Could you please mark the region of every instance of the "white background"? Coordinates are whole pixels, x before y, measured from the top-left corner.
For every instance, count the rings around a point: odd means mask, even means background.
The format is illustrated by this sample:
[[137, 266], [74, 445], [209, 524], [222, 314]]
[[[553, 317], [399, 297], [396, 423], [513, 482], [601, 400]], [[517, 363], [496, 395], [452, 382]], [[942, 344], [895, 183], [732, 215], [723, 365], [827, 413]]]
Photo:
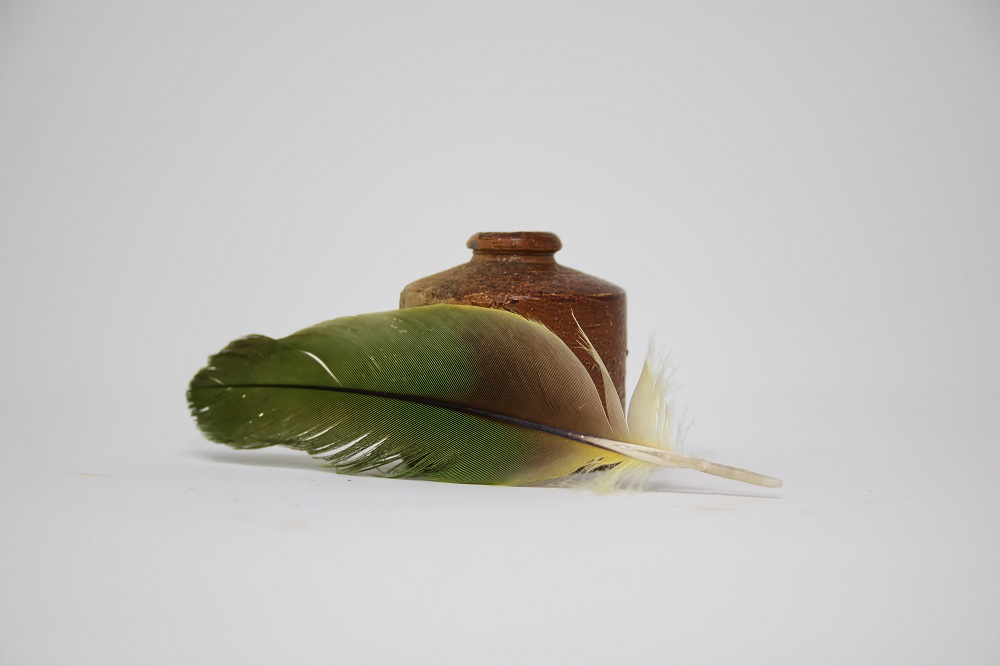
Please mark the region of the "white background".
[[[0, 3], [0, 276], [3, 285], [0, 486], [0, 663], [7, 664], [788, 664], [1000, 664], [1000, 352], [1000, 6], [995, 2], [286, 2], [6, 2]], [[781, 477], [786, 487], [772, 492], [680, 471], [661, 471], [649, 493], [599, 496], [584, 491], [475, 487], [337, 476], [288, 451], [233, 452], [203, 440], [186, 412], [185, 384], [210, 353], [248, 332], [280, 336], [329, 317], [393, 308], [406, 282], [467, 260], [464, 242], [475, 230], [555, 230], [566, 244], [558, 259], [628, 289], [632, 381], [651, 333], [674, 355], [689, 422], [687, 452]]]

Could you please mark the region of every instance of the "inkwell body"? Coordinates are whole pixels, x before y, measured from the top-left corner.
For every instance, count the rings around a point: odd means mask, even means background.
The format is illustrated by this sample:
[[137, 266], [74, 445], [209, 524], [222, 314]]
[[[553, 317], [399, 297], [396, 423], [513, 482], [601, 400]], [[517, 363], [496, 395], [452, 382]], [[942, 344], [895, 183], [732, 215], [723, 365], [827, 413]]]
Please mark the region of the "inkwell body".
[[594, 345], [608, 369], [622, 404], [625, 398], [625, 374], [627, 347], [626, 312], [626, 294], [621, 288], [609, 282], [557, 263], [554, 255], [563, 246], [557, 235], [546, 232], [480, 232], [472, 236], [466, 244], [474, 252], [470, 262], [418, 280], [406, 286], [400, 296], [400, 308], [446, 303], [505, 309], [546, 325], [570, 347], [588, 370], [598, 386], [604, 385], [599, 368], [580, 343], [577, 321]]

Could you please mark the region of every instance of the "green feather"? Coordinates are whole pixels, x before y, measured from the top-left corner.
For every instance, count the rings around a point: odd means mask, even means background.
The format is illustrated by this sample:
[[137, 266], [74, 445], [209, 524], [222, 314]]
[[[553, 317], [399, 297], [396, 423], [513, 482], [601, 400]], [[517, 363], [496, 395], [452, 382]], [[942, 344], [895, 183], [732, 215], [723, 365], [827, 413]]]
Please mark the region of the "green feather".
[[209, 439], [240, 449], [278, 445], [304, 450], [344, 473], [375, 472], [394, 477], [419, 477], [448, 482], [517, 485], [558, 479], [600, 466], [619, 465], [621, 471], [661, 464], [691, 467], [697, 459], [633, 443], [616, 398], [608, 401], [611, 415], [604, 409], [595, 383], [570, 349], [544, 326], [507, 312], [471, 307], [441, 305], [341, 318], [316, 325], [279, 340], [255, 335], [232, 342], [193, 378], [188, 393], [189, 404], [200, 428]]

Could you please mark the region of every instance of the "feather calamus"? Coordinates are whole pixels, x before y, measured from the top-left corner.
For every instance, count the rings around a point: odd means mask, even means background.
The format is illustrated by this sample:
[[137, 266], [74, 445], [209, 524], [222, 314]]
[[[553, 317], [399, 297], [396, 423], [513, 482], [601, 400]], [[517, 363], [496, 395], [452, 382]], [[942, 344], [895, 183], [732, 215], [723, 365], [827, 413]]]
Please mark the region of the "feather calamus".
[[583, 341], [602, 370], [606, 410], [593, 380], [568, 346], [544, 326], [504, 311], [456, 305], [432, 306], [340, 318], [313, 326], [279, 340], [255, 335], [233, 341], [191, 380], [187, 400], [200, 428], [209, 439], [240, 449], [279, 445], [308, 452], [343, 473], [373, 472], [392, 477], [418, 477], [447, 482], [512, 485], [555, 481], [598, 468], [614, 467], [602, 477], [615, 486], [639, 484], [656, 466], [683, 467], [768, 487], [781, 486], [776, 479], [698, 459], [675, 451], [662, 373], [655, 373], [647, 360], [626, 417], [603, 363], [584, 335]]

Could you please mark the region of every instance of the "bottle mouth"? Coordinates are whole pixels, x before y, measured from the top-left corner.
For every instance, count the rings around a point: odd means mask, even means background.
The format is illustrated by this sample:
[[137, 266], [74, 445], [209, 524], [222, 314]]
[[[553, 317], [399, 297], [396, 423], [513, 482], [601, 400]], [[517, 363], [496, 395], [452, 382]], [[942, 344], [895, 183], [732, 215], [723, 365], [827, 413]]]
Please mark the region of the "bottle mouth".
[[473, 250], [474, 254], [482, 253], [503, 254], [520, 254], [551, 255], [561, 249], [562, 243], [556, 234], [549, 232], [525, 231], [515, 232], [479, 232], [470, 237], [467, 243], [467, 247]]

